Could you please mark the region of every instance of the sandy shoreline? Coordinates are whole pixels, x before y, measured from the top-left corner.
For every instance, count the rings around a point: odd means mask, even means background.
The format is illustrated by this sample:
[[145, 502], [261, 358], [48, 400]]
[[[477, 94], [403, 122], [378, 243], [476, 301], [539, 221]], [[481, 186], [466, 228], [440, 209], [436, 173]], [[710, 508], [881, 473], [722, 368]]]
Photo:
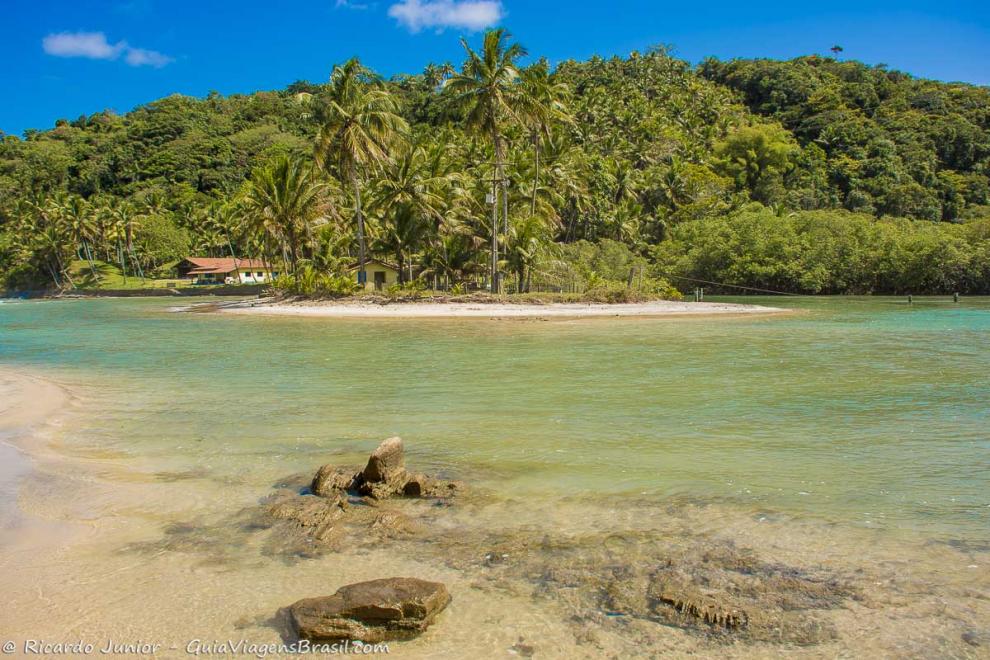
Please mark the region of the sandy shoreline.
[[40, 445], [39, 440], [42, 427], [54, 422], [70, 401], [70, 395], [63, 387], [42, 377], [16, 370], [0, 367], [0, 546], [11, 542], [26, 533], [38, 531], [36, 522], [25, 517], [18, 504], [22, 481], [32, 473], [32, 460], [48, 454]]
[[626, 317], [652, 318], [749, 315], [787, 313], [784, 309], [755, 305], [661, 301], [625, 304], [573, 303], [529, 304], [499, 303], [445, 303], [435, 302], [380, 304], [364, 301], [331, 301], [281, 302], [253, 300], [215, 306], [216, 311], [232, 314], [277, 316], [335, 318], [472, 318], [495, 319], [555, 318], [560, 319]]
[[63, 407], [67, 403], [68, 395], [63, 388], [48, 380], [16, 370], [0, 367], [0, 431], [10, 431], [32, 426], [44, 421]]

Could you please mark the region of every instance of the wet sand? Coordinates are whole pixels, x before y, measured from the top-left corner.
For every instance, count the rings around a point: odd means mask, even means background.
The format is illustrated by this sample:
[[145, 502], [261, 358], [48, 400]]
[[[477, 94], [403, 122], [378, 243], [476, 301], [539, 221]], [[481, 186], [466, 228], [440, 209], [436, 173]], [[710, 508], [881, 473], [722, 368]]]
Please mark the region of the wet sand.
[[637, 317], [654, 317], [661, 318], [767, 314], [782, 313], [786, 310], [766, 306], [720, 303], [705, 303], [662, 301], [628, 304], [567, 303], [534, 304], [522, 303], [467, 303], [408, 302], [384, 304], [362, 301], [313, 301], [297, 302], [243, 301], [237, 303], [216, 305], [216, 309], [225, 313], [253, 315], [325, 318], [466, 318], [511, 319], [544, 318], [568, 319], [574, 318]]
[[[990, 625], [990, 547], [895, 536], [745, 508], [729, 501], [552, 495], [535, 500], [488, 488], [443, 508], [416, 501], [391, 504], [421, 527], [419, 534], [373, 533], [329, 547], [298, 545], [281, 530], [253, 524], [262, 500], [282, 487], [304, 484], [309, 474], [285, 475], [277, 460], [267, 459], [250, 471], [230, 472], [221, 464], [180, 471], [164, 469], [160, 458], [118, 454], [100, 445], [61, 445], [59, 428], [107, 404], [88, 390], [71, 391], [78, 404], [67, 407], [40, 378], [7, 376], [0, 380], [22, 406], [6, 406], [19, 429], [33, 423], [29, 438], [18, 441], [31, 457], [32, 471], [21, 476], [17, 499], [24, 516], [42, 525], [0, 546], [0, 573], [7, 606], [0, 615], [0, 627], [7, 638], [71, 641], [162, 644], [161, 657], [183, 657], [190, 642], [233, 639], [276, 644], [292, 637], [281, 609], [301, 598], [330, 594], [345, 583], [401, 575], [444, 581], [455, 599], [433, 628], [417, 640], [390, 644], [394, 658], [521, 657], [573, 658], [687, 656], [743, 658], [790, 657], [986, 657]], [[696, 580], [707, 597], [780, 616], [754, 634], [705, 625], [648, 599], [650, 579], [672, 568]], [[324, 460], [339, 465], [358, 465], [361, 455], [329, 452]], [[43, 401], [50, 423], [44, 424], [30, 400]], [[454, 475], [476, 483], [478, 475]]]
[[64, 389], [47, 380], [20, 372], [0, 369], [0, 544], [7, 540], [27, 523], [16, 505], [20, 480], [29, 472], [30, 465], [18, 442], [30, 437], [34, 429], [48, 421], [65, 406], [68, 398]]

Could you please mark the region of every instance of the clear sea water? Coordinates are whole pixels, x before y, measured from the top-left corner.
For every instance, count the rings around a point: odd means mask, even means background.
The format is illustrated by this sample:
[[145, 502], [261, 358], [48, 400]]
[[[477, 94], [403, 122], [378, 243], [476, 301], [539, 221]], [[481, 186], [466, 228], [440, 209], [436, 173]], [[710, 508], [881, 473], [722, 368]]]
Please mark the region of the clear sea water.
[[328, 452], [363, 455], [387, 436], [402, 435], [412, 463], [523, 495], [569, 494], [696, 498], [807, 519], [941, 539], [990, 540], [990, 300], [904, 299], [745, 299], [800, 311], [779, 317], [546, 321], [342, 320], [232, 316], [171, 312], [175, 300], [66, 300], [0, 304], [0, 364], [45, 372], [87, 390], [93, 413], [65, 429], [67, 446], [84, 445], [179, 473], [197, 470], [216, 479], [309, 470]]

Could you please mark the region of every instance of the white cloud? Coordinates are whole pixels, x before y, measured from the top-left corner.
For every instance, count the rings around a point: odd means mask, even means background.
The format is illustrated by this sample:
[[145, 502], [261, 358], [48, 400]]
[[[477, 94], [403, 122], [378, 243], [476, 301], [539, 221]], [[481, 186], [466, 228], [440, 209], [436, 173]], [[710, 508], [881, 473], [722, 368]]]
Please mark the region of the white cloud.
[[117, 58], [126, 46], [124, 42], [109, 44], [103, 32], [83, 32], [71, 33], [65, 32], [46, 36], [43, 40], [43, 49], [47, 54], [60, 57], [82, 57], [92, 59], [112, 60]]
[[504, 17], [504, 10], [500, 0], [402, 0], [389, 8], [388, 14], [412, 32], [416, 33], [424, 29], [433, 28], [441, 31], [447, 28], [459, 28], [476, 31], [495, 25]]
[[128, 48], [125, 57], [125, 61], [131, 66], [151, 66], [157, 68], [161, 68], [174, 61], [174, 59], [161, 53], [156, 51], [136, 48]]
[[102, 60], [117, 60], [122, 54], [127, 64], [134, 67], [149, 66], [160, 68], [174, 61], [174, 59], [157, 51], [131, 47], [124, 40], [111, 45], [103, 32], [65, 32], [50, 34], [43, 39], [42, 46], [45, 53], [58, 57], [71, 58], [77, 57]]

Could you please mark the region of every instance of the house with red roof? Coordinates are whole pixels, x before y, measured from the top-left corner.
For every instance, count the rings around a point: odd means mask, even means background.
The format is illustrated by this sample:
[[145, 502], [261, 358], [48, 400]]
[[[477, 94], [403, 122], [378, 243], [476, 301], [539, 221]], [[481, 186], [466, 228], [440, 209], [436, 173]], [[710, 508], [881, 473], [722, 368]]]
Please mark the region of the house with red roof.
[[188, 257], [178, 264], [177, 269], [180, 278], [193, 280], [196, 285], [239, 284], [260, 284], [269, 283], [279, 276], [279, 271], [272, 265], [258, 259], [247, 259], [200, 257]]

